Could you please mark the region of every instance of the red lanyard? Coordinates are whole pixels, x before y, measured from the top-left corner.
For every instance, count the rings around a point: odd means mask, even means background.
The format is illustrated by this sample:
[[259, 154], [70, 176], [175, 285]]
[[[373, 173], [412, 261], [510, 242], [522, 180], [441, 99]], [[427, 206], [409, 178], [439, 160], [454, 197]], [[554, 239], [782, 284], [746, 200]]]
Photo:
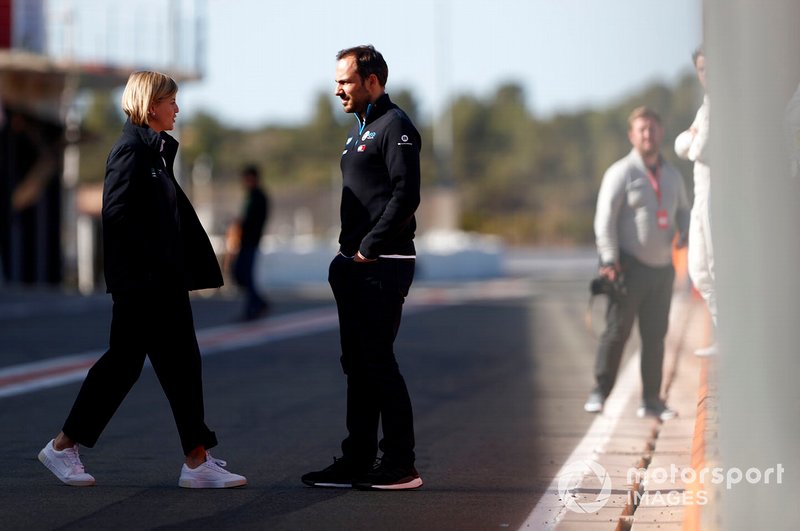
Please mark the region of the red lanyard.
[[646, 172], [657, 198], [658, 204], [658, 208], [656, 212], [656, 220], [658, 228], [662, 230], [667, 230], [670, 225], [669, 217], [667, 211], [662, 206], [662, 191], [660, 185], [660, 166], [657, 166], [654, 173], [648, 167]]
[[658, 204], [658, 208], [661, 209], [662, 205], [662, 194], [660, 186], [660, 166], [657, 166], [654, 174], [648, 167], [646, 173], [648, 178], [655, 192], [657, 198]]

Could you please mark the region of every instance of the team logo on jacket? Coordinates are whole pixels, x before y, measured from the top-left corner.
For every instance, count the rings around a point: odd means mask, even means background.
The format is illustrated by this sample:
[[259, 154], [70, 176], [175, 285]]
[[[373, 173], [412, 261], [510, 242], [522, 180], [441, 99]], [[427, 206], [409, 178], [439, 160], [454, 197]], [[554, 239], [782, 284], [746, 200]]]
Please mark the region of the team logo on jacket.
[[405, 145], [412, 145], [412, 142], [409, 141], [409, 139], [408, 135], [404, 134], [403, 134], [400, 139], [401, 141], [396, 144], [400, 146]]
[[362, 135], [361, 140], [363, 141], [375, 139], [377, 132], [367, 131]]
[[360, 152], [364, 152], [366, 150], [366, 146], [365, 144], [361, 144], [360, 146], [359, 144], [357, 151]]

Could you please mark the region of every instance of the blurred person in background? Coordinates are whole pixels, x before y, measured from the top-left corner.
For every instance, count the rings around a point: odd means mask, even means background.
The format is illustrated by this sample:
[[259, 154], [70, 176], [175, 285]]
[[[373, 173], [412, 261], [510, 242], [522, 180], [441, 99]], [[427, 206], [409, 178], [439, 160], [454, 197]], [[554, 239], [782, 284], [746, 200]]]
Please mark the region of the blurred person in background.
[[[348, 434], [342, 443], [343, 456], [326, 469], [303, 475], [302, 482], [311, 486], [387, 490], [403, 490], [421, 487], [423, 481], [415, 468], [415, 442], [411, 400], [392, 347], [400, 325], [403, 304], [411, 285], [415, 270], [415, 213], [420, 201], [420, 160], [421, 136], [405, 112], [392, 102], [385, 90], [389, 70], [382, 55], [371, 46], [359, 46], [340, 51], [337, 55], [335, 95], [340, 98], [345, 112], [354, 114], [357, 120], [348, 135], [340, 161], [343, 179], [339, 250], [329, 267], [329, 280], [337, 305], [340, 325], [341, 365], [347, 377], [347, 401], [346, 424]], [[382, 425], [383, 439], [378, 443], [378, 425]], [[376, 461], [379, 448], [384, 454]]]
[[130, 75], [122, 97], [122, 107], [127, 117], [121, 135], [107, 158], [102, 210], [105, 280], [113, 301], [109, 348], [89, 371], [60, 433], [40, 451], [39, 460], [62, 482], [75, 486], [95, 485], [95, 478], [86, 472], [79, 456], [79, 445], [93, 447], [104, 429], [138, 378], [148, 355], [172, 410], [185, 457], [178, 486], [188, 488], [222, 488], [246, 485], [245, 477], [224, 470], [225, 462], [212, 457], [208, 450], [217, 445], [217, 437], [205, 424], [200, 350], [197, 343], [188, 291], [222, 286], [222, 275], [209, 239], [188, 199], [176, 181], [172, 170], [179, 143], [165, 132], [173, 129], [179, 108], [176, 101], [177, 84], [169, 75], [141, 70]]
[[[692, 207], [688, 249], [688, 271], [692, 282], [707, 304], [715, 329], [717, 322], [717, 305], [716, 301], [714, 257], [711, 233], [710, 206], [711, 185], [707, 146], [709, 131], [709, 96], [704, 93], [704, 99], [690, 128], [683, 132], [676, 138], [674, 146], [676, 154], [683, 159], [693, 161], [694, 191], [694, 199]], [[706, 91], [706, 61], [704, 51], [700, 48], [694, 52], [692, 58], [700, 84]], [[715, 340], [710, 346], [694, 351], [697, 356], [716, 355], [718, 348]]]
[[639, 417], [652, 416], [666, 421], [678, 414], [668, 407], [660, 395], [662, 380], [664, 349], [675, 274], [672, 258], [675, 235], [679, 232], [678, 247], [685, 245], [689, 223], [689, 206], [682, 176], [675, 167], [662, 158], [660, 150], [664, 132], [660, 117], [654, 110], [639, 106], [629, 116], [628, 136], [633, 148], [628, 155], [614, 163], [604, 174], [598, 195], [594, 226], [600, 262], [599, 276], [612, 283], [621, 283], [624, 287], [617, 295], [608, 298], [605, 330], [600, 339], [595, 366], [596, 385], [584, 405], [585, 412], [600, 413], [615, 383], [625, 345], [637, 318], [641, 340], [641, 374], [643, 389], [641, 407], [636, 411]]
[[233, 271], [237, 284], [245, 290], [245, 302], [242, 317], [245, 321], [262, 317], [269, 309], [269, 302], [258, 292], [255, 267], [258, 255], [261, 238], [269, 216], [269, 197], [261, 186], [259, 169], [254, 165], [246, 165], [241, 172], [241, 179], [246, 193], [241, 218], [233, 223], [229, 233], [228, 250], [235, 255], [233, 259]]

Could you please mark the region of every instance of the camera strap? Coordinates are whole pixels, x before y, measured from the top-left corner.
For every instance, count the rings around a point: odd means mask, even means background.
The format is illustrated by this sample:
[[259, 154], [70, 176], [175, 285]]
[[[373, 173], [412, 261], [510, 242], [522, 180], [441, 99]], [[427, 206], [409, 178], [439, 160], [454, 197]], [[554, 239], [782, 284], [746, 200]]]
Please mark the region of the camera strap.
[[589, 298], [587, 307], [584, 318], [585, 325], [587, 329], [593, 338], [597, 340], [598, 335], [595, 331], [593, 325], [593, 304], [595, 299], [598, 295], [591, 294]]

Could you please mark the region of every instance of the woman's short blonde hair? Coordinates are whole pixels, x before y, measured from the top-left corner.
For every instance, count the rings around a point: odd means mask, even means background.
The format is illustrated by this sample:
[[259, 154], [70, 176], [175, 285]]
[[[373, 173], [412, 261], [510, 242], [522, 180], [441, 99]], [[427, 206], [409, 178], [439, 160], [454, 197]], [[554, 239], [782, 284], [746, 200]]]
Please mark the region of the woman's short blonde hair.
[[140, 126], [149, 125], [149, 112], [152, 105], [175, 95], [178, 90], [177, 82], [169, 76], [162, 73], [150, 71], [139, 71], [131, 74], [128, 80], [122, 96], [122, 109], [133, 124]]

